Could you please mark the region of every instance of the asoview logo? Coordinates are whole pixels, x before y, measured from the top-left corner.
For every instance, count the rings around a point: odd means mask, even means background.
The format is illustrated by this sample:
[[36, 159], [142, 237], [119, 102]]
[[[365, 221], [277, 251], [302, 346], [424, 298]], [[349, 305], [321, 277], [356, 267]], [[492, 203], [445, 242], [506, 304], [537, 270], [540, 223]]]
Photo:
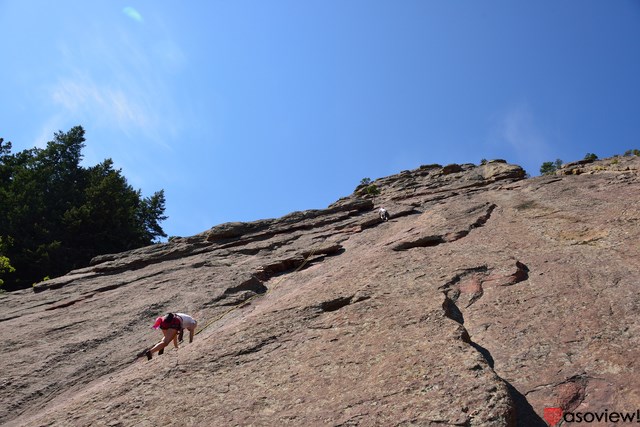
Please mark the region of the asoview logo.
[[592, 423], [596, 422], [615, 423], [636, 423], [640, 424], [640, 409], [633, 412], [621, 412], [605, 410], [598, 412], [563, 412], [562, 408], [557, 407], [544, 408], [544, 418], [551, 427], [557, 426], [562, 420], [561, 424], [568, 423]]

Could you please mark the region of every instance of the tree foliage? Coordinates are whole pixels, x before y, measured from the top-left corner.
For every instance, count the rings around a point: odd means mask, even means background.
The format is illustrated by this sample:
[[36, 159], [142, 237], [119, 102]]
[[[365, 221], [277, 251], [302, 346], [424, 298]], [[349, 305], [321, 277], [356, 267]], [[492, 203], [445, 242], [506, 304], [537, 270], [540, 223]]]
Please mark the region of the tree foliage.
[[10, 260], [8, 257], [1, 255], [3, 253], [6, 246], [1, 237], [0, 238], [0, 287], [4, 282], [2, 278], [5, 274], [15, 272], [15, 268], [10, 264]]
[[365, 189], [365, 193], [374, 197], [380, 194], [380, 189], [374, 184], [369, 184]]
[[145, 199], [139, 190], [134, 190], [119, 170], [114, 169], [112, 159], [107, 159], [97, 165], [87, 168], [80, 165], [85, 138], [83, 127], [77, 126], [66, 132], [57, 132], [45, 148], [34, 148], [11, 154], [11, 144], [0, 139], [0, 237], [0, 257], [4, 257], [16, 271], [5, 277], [5, 288], [15, 289], [27, 287], [46, 276], [54, 277], [64, 274], [72, 269], [86, 266], [91, 258], [100, 254], [119, 252], [151, 244], [157, 237], [167, 237], [159, 223], [164, 220], [165, 198], [162, 190]]
[[368, 184], [370, 185], [366, 186], [364, 190], [367, 195], [372, 197], [372, 201], [375, 206], [375, 197], [379, 195], [380, 195], [381, 192], [377, 185], [373, 184]]
[[356, 188], [355, 192], [361, 196], [367, 196], [372, 198], [375, 204], [375, 197], [381, 193], [381, 192], [377, 185], [373, 184], [371, 178], [366, 177], [360, 180], [360, 184]]
[[541, 167], [540, 168], [540, 174], [543, 175], [549, 175], [554, 174], [557, 170], [561, 168], [563, 163], [561, 159], [557, 159], [553, 162], [550, 161], [542, 163]]
[[594, 161], [598, 159], [598, 156], [594, 153], [586, 153], [584, 160], [589, 160]]

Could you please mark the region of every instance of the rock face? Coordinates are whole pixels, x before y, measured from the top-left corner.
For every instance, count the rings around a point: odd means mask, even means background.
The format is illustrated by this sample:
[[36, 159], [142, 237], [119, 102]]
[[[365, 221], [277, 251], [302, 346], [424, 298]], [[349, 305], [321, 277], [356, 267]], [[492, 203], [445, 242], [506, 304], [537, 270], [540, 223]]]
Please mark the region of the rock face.
[[[279, 219], [221, 225], [198, 235], [125, 253], [95, 258], [91, 266], [34, 286], [34, 290], [0, 295], [4, 369], [0, 373], [0, 423], [12, 426], [298, 425], [371, 426], [544, 426], [544, 407], [559, 407], [566, 411], [635, 411], [640, 405], [639, 315], [640, 159], [626, 157], [570, 166], [553, 176], [524, 179], [524, 170], [499, 160], [482, 165], [431, 165], [373, 181], [382, 193], [373, 200], [353, 194], [322, 210], [295, 212]], [[136, 356], [161, 338], [151, 327], [156, 316], [170, 311], [188, 312], [200, 322], [196, 339], [149, 361]], [[384, 205], [392, 218], [382, 223], [375, 209]]]

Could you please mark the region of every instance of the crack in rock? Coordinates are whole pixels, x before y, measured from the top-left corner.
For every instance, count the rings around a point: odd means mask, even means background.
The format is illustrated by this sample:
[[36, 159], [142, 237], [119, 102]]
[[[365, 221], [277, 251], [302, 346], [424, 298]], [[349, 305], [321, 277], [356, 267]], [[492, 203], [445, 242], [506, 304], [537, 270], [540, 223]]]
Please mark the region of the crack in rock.
[[506, 274], [498, 272], [493, 273], [484, 278], [483, 283], [488, 285], [495, 286], [512, 286], [522, 282], [528, 280], [529, 276], [529, 268], [523, 263], [517, 260], [516, 259], [515, 266], [515, 271], [510, 274]]
[[340, 254], [344, 252], [343, 247], [339, 244], [332, 244], [310, 251], [306, 251], [292, 257], [280, 260], [274, 262], [260, 267], [246, 279], [237, 285], [226, 288], [223, 292], [204, 304], [204, 307], [209, 307], [217, 305], [222, 306], [238, 305], [255, 296], [264, 294], [269, 290], [265, 283], [276, 276], [293, 272], [304, 265], [306, 267], [318, 262], [324, 261], [326, 257]]
[[[491, 216], [497, 205], [491, 203], [486, 209], [485, 213], [479, 217], [470, 225], [465, 229], [455, 231], [443, 234], [444, 235], [434, 235], [422, 236], [415, 239], [401, 242], [392, 247], [392, 250], [397, 251], [402, 251], [418, 247], [431, 247], [446, 243], [454, 242], [466, 236], [474, 229], [484, 226]], [[470, 210], [469, 214], [474, 210]]]
[[[544, 427], [546, 424], [535, 411], [525, 396], [521, 393], [508, 381], [498, 375], [494, 368], [495, 361], [490, 351], [478, 343], [473, 341], [464, 325], [464, 316], [457, 304], [461, 295], [474, 291], [466, 307], [467, 308], [482, 296], [482, 283], [492, 280], [499, 281], [499, 286], [508, 286], [527, 279], [529, 270], [527, 266], [516, 260], [516, 271], [510, 275], [491, 274], [491, 270], [486, 265], [467, 269], [457, 274], [443, 285], [439, 287], [444, 296], [443, 307], [444, 316], [460, 324], [460, 338], [479, 352], [488, 365], [506, 386], [513, 401], [514, 417], [513, 423], [524, 426]], [[580, 376], [576, 376], [558, 385], [554, 390], [557, 396], [558, 405], [566, 410], [571, 410], [578, 406], [585, 397], [586, 379]]]
[[224, 306], [237, 305], [257, 295], [266, 293], [268, 289], [263, 283], [263, 282], [253, 275], [246, 280], [235, 286], [225, 289], [223, 293], [217, 296], [208, 302], [204, 304], [204, 307], [209, 307], [217, 305]]
[[472, 268], [468, 268], [457, 274], [443, 285], [439, 287], [445, 294], [449, 298], [456, 302], [464, 303], [464, 308], [469, 308], [483, 296], [486, 287], [501, 287], [512, 286], [527, 280], [529, 276], [529, 268], [522, 262], [516, 260], [515, 265], [515, 270], [510, 274], [503, 271], [498, 271], [494, 268], [490, 268], [486, 265]]
[[439, 245], [446, 242], [443, 236], [439, 235], [429, 235], [431, 236], [426, 236], [410, 241], [402, 242], [391, 248], [395, 251], [402, 251], [418, 247], [431, 247]]
[[583, 375], [575, 375], [560, 383], [553, 387], [552, 395], [555, 395], [556, 402], [556, 406], [561, 407], [566, 413], [574, 410], [582, 403], [585, 398], [586, 390], [588, 383], [588, 379]]
[[[455, 303], [463, 296], [467, 301], [466, 308], [470, 307], [474, 303], [481, 298], [484, 292], [482, 284], [484, 278], [489, 270], [487, 266], [482, 266], [466, 269], [456, 275], [443, 285], [439, 287], [448, 299]], [[461, 312], [458, 317], [462, 316]]]
[[319, 308], [324, 312], [329, 312], [336, 311], [350, 304], [353, 297], [339, 297], [334, 299], [323, 302], [319, 304]]
[[250, 346], [243, 349], [239, 350], [232, 355], [236, 356], [240, 356], [258, 352], [267, 345], [272, 343], [276, 341], [278, 337], [274, 335], [260, 341]]
[[68, 307], [73, 305], [77, 303], [88, 299], [93, 297], [96, 294], [92, 293], [83, 297], [75, 299], [54, 305], [45, 309], [45, 311], [50, 311], [54, 310]]
[[263, 294], [268, 290], [266, 286], [256, 277], [252, 276], [251, 278], [234, 287], [227, 288], [224, 292], [225, 295], [228, 295], [244, 291], [250, 291], [257, 294]]
[[343, 296], [339, 297], [329, 300], [321, 302], [317, 307], [323, 312], [331, 312], [336, 311], [347, 306], [348, 305], [366, 300], [370, 298], [370, 295], [361, 292], [357, 292], [350, 296]]
[[266, 265], [262, 266], [253, 274], [262, 281], [267, 281], [275, 276], [292, 272], [304, 264], [309, 266], [314, 263], [322, 261], [328, 256], [338, 255], [344, 252], [343, 246], [339, 244], [332, 244], [327, 246], [321, 247], [312, 251], [306, 251], [292, 257], [282, 259]]

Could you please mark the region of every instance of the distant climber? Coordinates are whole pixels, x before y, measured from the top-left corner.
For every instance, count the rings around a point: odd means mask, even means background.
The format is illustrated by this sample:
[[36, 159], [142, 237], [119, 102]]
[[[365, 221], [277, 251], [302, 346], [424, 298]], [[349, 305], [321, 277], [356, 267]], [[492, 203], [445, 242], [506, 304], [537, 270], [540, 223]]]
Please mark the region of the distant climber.
[[163, 317], [158, 317], [153, 326], [154, 329], [160, 328], [163, 332], [164, 338], [150, 349], [145, 352], [145, 354], [148, 360], [152, 360], [152, 354], [157, 351], [161, 355], [163, 352], [165, 347], [173, 340], [175, 348], [178, 348], [178, 339], [181, 343], [183, 339], [183, 330], [185, 329], [189, 330], [189, 343], [193, 342], [197, 321], [187, 314], [179, 313], [169, 313]]
[[380, 219], [383, 221], [388, 221], [389, 219], [389, 215], [387, 210], [383, 207], [382, 206], [379, 210]]

